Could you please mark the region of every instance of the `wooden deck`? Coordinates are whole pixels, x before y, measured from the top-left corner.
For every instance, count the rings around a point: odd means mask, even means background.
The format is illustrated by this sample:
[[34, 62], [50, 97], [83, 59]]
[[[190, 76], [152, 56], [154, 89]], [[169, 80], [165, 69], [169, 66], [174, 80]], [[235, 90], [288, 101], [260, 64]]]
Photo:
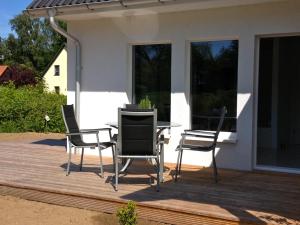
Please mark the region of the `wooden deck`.
[[115, 213], [117, 208], [129, 200], [135, 200], [138, 205], [138, 213], [140, 217], [169, 224], [300, 224], [300, 175], [233, 171], [229, 170], [220, 170], [220, 181], [217, 185], [213, 182], [212, 171], [208, 169], [184, 165], [182, 176], [176, 184], [173, 180], [174, 164], [166, 164], [165, 181], [161, 186], [160, 192], [155, 192], [155, 184], [153, 184], [152, 167], [143, 162], [136, 162], [129, 168], [129, 174], [120, 179], [119, 191], [115, 192], [112, 185], [112, 161], [109, 157], [105, 159], [105, 179], [98, 177], [98, 157], [85, 157], [83, 171], [79, 173], [78, 168], [79, 155], [75, 156], [72, 166], [71, 174], [66, 178], [65, 173], [67, 155], [61, 141], [52, 140], [27, 140], [16, 142], [9, 141], [0, 142], [0, 195], [11, 195], [27, 199], [49, 203], [88, 209], [110, 213]]

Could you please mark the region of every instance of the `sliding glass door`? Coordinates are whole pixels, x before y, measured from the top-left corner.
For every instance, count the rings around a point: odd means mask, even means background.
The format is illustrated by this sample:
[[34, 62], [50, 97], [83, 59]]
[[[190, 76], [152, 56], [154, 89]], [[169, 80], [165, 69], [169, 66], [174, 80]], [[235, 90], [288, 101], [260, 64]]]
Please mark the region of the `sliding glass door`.
[[300, 36], [289, 36], [287, 37], [269, 37], [260, 39], [259, 60], [259, 74], [258, 97], [257, 144], [257, 157], [256, 161], [258, 166], [265, 166], [286, 168], [293, 169], [300, 169]]

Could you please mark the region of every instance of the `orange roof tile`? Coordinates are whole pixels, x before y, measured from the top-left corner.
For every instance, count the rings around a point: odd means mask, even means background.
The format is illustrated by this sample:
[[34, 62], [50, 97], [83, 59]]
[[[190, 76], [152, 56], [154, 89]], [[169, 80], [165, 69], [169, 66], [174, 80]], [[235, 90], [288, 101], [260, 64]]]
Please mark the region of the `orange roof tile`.
[[0, 65], [0, 75], [1, 77], [8, 68], [8, 66], [4, 65]]

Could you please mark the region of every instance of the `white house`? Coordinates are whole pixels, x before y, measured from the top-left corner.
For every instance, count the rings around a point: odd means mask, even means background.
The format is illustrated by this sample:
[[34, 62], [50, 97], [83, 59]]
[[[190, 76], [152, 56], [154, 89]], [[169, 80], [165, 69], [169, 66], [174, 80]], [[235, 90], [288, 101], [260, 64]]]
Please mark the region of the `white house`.
[[[48, 17], [55, 23], [54, 19], [62, 19], [68, 23], [68, 43], [68, 103], [76, 103], [81, 128], [101, 127], [110, 121], [117, 121], [117, 108], [127, 103], [137, 102], [147, 94], [158, 108], [160, 118], [181, 124], [181, 127], [173, 128], [165, 134], [170, 135], [170, 141], [165, 150], [165, 161], [176, 162], [177, 154], [174, 150], [178, 143], [182, 131], [189, 128], [213, 130], [215, 108], [226, 104], [228, 112], [220, 139], [216, 159], [219, 167], [246, 170], [259, 169], [300, 173], [300, 105], [298, 88], [300, 84], [300, 1], [295, 0], [148, 0], [68, 1], [64, 0], [48, 1], [35, 0], [26, 10], [30, 15]], [[183, 159], [183, 163], [209, 166], [211, 162], [211, 153], [188, 152]]]
[[65, 46], [63, 46], [55, 56], [45, 71], [43, 78], [47, 87], [48, 91], [53, 92], [60, 94], [67, 95], [67, 50]]

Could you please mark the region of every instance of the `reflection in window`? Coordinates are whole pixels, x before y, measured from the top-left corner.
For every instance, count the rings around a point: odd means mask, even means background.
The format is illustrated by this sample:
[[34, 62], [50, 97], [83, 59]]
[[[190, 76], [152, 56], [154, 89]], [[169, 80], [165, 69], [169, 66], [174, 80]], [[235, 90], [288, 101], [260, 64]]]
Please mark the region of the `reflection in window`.
[[229, 40], [227, 41], [221, 41], [199, 42], [191, 43], [191, 97], [192, 129], [215, 130], [217, 126], [218, 122], [219, 109], [223, 106], [226, 106], [228, 111], [225, 118], [222, 130], [225, 131], [236, 132], [236, 119], [237, 97], [237, 81], [238, 59], [238, 40]]
[[170, 121], [170, 99], [171, 77], [171, 44], [156, 44], [154, 45], [141, 45], [133, 46], [133, 88], [134, 102], [137, 104], [143, 99], [148, 96], [151, 102], [158, 110], [158, 120], [165, 121]]

